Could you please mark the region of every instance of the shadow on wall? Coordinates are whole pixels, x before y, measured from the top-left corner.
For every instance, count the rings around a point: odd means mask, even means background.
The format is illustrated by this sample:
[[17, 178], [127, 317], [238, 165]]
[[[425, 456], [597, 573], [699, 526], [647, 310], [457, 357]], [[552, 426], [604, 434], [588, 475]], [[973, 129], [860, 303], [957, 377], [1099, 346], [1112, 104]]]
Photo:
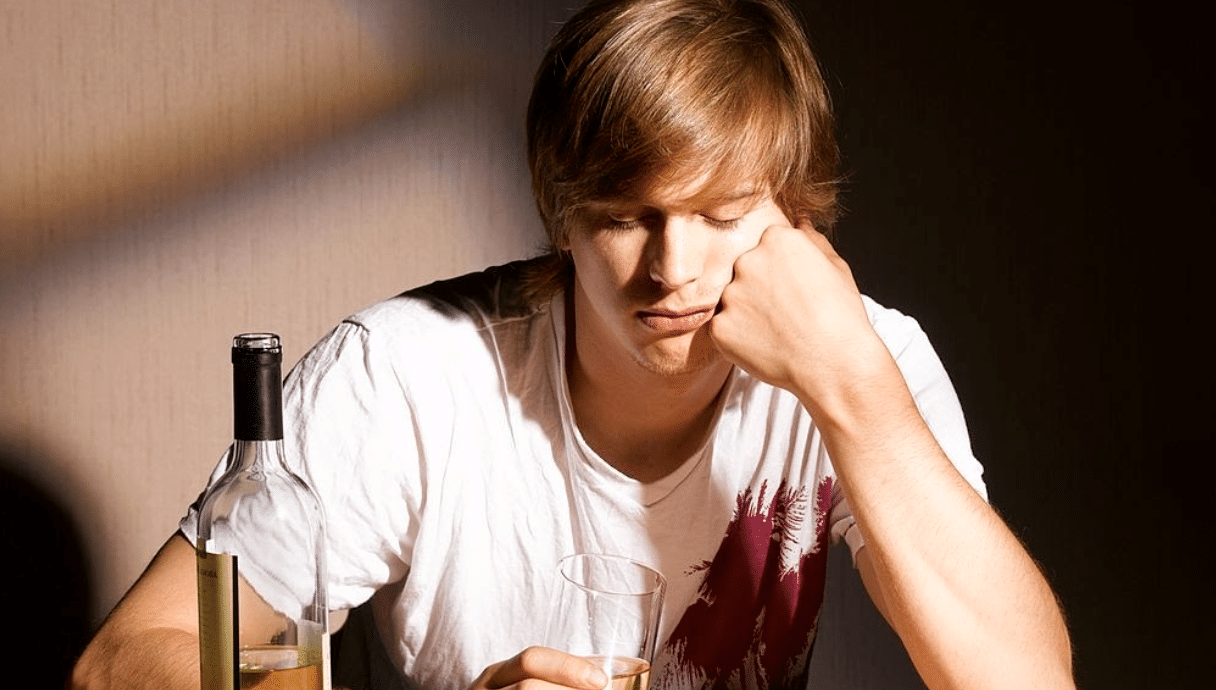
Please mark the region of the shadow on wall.
[[0, 500], [7, 523], [0, 532], [0, 548], [5, 564], [0, 570], [0, 587], [8, 596], [8, 616], [11, 622], [10, 632], [17, 633], [19, 641], [12, 655], [27, 671], [25, 676], [40, 679], [36, 685], [55, 688], [62, 687], [74, 661], [87, 641], [91, 630], [92, 579], [81, 535], [69, 512], [47, 491], [11, 469], [19, 464], [15, 455], [6, 444], [0, 443]]

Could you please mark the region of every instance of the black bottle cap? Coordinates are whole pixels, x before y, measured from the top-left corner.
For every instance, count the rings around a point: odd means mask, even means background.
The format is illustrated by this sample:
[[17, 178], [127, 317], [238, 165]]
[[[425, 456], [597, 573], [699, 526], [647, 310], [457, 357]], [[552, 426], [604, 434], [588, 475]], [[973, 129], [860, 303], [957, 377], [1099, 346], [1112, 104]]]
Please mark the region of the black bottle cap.
[[283, 436], [282, 409], [282, 383], [281, 374], [282, 352], [280, 340], [277, 335], [268, 333], [250, 333], [236, 336], [233, 341], [231, 356], [233, 367], [234, 439], [248, 441], [281, 440]]

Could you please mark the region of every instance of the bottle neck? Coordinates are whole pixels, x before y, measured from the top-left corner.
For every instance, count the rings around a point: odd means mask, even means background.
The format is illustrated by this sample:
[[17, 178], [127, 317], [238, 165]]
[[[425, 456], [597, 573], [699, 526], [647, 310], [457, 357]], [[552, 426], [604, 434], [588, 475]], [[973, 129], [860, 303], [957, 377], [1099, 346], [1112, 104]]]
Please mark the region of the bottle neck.
[[259, 440], [255, 441], [235, 439], [232, 446], [232, 454], [229, 466], [230, 470], [245, 472], [276, 474], [281, 470], [286, 471], [284, 444], [282, 440]]
[[281, 361], [281, 353], [233, 349], [234, 439], [238, 441], [279, 441], [283, 440]]

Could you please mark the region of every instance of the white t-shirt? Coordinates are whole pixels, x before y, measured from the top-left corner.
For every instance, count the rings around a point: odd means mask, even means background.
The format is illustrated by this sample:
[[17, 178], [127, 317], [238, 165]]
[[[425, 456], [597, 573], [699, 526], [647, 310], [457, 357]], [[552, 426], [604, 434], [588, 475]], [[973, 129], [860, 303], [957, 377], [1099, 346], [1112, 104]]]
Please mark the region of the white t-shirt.
[[[662, 571], [668, 582], [652, 688], [803, 686], [822, 597], [828, 544], [843, 535], [855, 553], [861, 542], [815, 424], [795, 396], [735, 369], [720, 400], [708, 442], [669, 476], [645, 485], [619, 473], [586, 445], [573, 422], [564, 372], [565, 315], [562, 297], [531, 308], [517, 294], [518, 263], [427, 286], [381, 302], [345, 320], [309, 352], [288, 376], [284, 399], [288, 463], [318, 490], [327, 514], [329, 599], [332, 610], [355, 607], [369, 599], [386, 660], [400, 675], [393, 687], [464, 688], [484, 667], [543, 640], [557, 560], [575, 552], [606, 552], [630, 557]], [[983, 495], [982, 466], [973, 458], [957, 397], [934, 351], [915, 320], [865, 300], [874, 327], [894, 355], [929, 426], [961, 474]], [[275, 541], [270, 517], [250, 527], [249, 544]], [[251, 583], [269, 599], [290, 595], [270, 579]], [[197, 516], [192, 506], [180, 528], [193, 542]]]

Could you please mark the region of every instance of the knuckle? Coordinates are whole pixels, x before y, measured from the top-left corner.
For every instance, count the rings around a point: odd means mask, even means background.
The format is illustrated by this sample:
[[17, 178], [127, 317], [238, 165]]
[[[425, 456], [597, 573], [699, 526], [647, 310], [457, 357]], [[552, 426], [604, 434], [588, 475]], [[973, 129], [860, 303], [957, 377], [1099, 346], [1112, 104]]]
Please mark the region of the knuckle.
[[738, 278], [741, 274], [745, 274], [749, 272], [754, 262], [762, 261], [763, 252], [767, 250], [766, 246], [762, 244], [748, 251], [744, 252], [737, 257], [733, 265], [734, 277]]
[[491, 687], [492, 680], [498, 671], [504, 665], [503, 661], [486, 667], [475, 680], [474, 687]]
[[519, 653], [517, 657], [519, 666], [525, 674], [531, 676], [540, 672], [545, 668], [546, 660], [549, 657], [548, 650], [539, 646], [530, 646]]

